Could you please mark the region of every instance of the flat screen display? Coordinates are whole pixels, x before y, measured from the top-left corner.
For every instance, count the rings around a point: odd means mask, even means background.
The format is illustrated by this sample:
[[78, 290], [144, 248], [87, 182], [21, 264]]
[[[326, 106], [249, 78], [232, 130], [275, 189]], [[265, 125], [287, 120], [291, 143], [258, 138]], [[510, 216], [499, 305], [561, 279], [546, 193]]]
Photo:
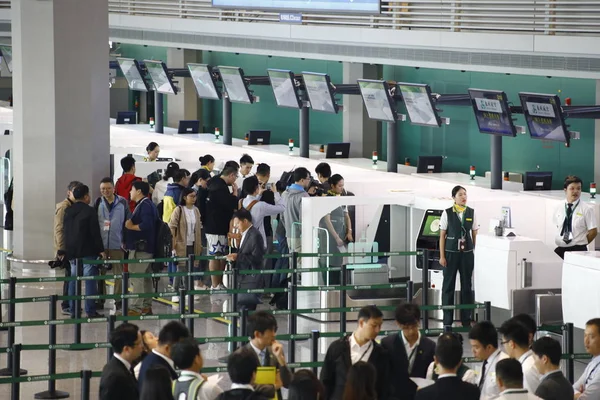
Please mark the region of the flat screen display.
[[431, 100], [431, 91], [429, 85], [424, 84], [398, 83], [399, 88], [410, 119], [412, 124], [434, 127], [441, 127], [441, 119], [438, 115]]
[[235, 102], [248, 104], [252, 104], [252, 97], [244, 81], [242, 68], [236, 67], [232, 67], [218, 66], [221, 77], [221, 79], [224, 85], [230, 101]]
[[294, 80], [294, 74], [289, 70], [267, 69], [268, 74], [276, 101], [278, 106], [299, 109], [302, 105], [301, 100], [298, 94]]
[[390, 92], [389, 87], [386, 81], [368, 80], [363, 80], [359, 79], [358, 83], [366, 110], [371, 119], [390, 122], [395, 122], [397, 118], [395, 107], [395, 103], [392, 98]]
[[491, 134], [516, 137], [516, 129], [513, 122], [506, 94], [501, 91], [474, 89], [469, 89], [472, 106], [474, 110], [478, 126], [481, 133]]
[[0, 50], [2, 57], [5, 61], [8, 69], [11, 74], [13, 72], [12, 61], [12, 47], [10, 46], [0, 46]]
[[125, 58], [117, 58], [120, 67], [128, 83], [128, 85], [131, 90], [142, 91], [146, 92], [150, 90], [148, 83], [142, 78], [142, 71], [137, 60], [133, 59]]
[[214, 81], [212, 67], [205, 64], [199, 64], [189, 63], [188, 68], [199, 98], [218, 100], [221, 98], [221, 93], [217, 88]]
[[439, 237], [440, 233], [440, 221], [441, 215], [426, 215], [426, 219], [423, 228], [422, 235], [430, 237]]
[[379, 0], [319, 0], [315, 1], [297, 0], [212, 0], [213, 7], [230, 8], [241, 8], [246, 10], [255, 9], [272, 9], [290, 11], [312, 11], [348, 13], [361, 13], [376, 14], [380, 13], [380, 4]]
[[569, 144], [569, 133], [565, 124], [559, 97], [555, 95], [530, 93], [519, 93], [524, 116], [526, 120], [530, 135], [532, 138], [563, 142]]
[[327, 74], [307, 72], [302, 72], [304, 85], [309, 97], [311, 107], [313, 110], [331, 113], [338, 113], [338, 107], [335, 102], [333, 89], [330, 83], [330, 79]]
[[155, 88], [158, 93], [169, 94], [177, 94], [177, 90], [175, 86], [170, 78], [165, 64], [161, 61], [144, 60], [144, 63], [152, 79]]

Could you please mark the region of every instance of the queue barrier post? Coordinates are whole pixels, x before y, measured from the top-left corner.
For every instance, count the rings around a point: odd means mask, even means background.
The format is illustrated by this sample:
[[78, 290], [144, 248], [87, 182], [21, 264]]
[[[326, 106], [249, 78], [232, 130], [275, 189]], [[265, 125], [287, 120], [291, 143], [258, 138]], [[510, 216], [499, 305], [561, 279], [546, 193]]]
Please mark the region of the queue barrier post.
[[[4, 322], [3, 321], [2, 312], [2, 307], [0, 304], [0, 323]], [[0, 327], [0, 331], [8, 331], [8, 327]], [[2, 285], [0, 285], [0, 301], [2, 298]], [[8, 310], [8, 306], [7, 304], [7, 308]]]
[[[114, 331], [116, 323], [116, 315], [109, 315], [108, 317], [107, 334], [107, 343], [111, 343], [110, 342], [111, 333]], [[111, 359], [113, 355], [113, 350], [111, 346], [110, 345], [107, 349], [107, 364]]]
[[[49, 346], [50, 344], [48, 360], [48, 375], [51, 377], [56, 374], [56, 349], [51, 347], [56, 345], [56, 325], [51, 323], [48, 324], [49, 332]], [[69, 393], [61, 391], [56, 391], [56, 380], [51, 378], [48, 381], [48, 390], [34, 394], [34, 399], [64, 399], [70, 397]], [[57, 307], [57, 295], [51, 295], [49, 305], [49, 320], [53, 321], [57, 319], [57, 315], [56, 311]]]
[[[7, 353], [7, 367], [0, 370], [0, 376], [8, 377], [13, 375], [13, 358]], [[7, 347], [11, 349], [14, 345], [15, 339], [15, 327], [10, 325], [8, 329], [7, 342]], [[15, 323], [16, 313], [16, 304], [12, 301], [8, 306], [8, 323]], [[17, 298], [16, 293], [16, 286], [17, 280], [14, 276], [9, 279], [9, 298], [13, 299]], [[27, 375], [27, 370], [21, 369], [19, 371], [19, 375]]]
[[[189, 255], [187, 260], [188, 266], [187, 285], [188, 291], [192, 291], [194, 288], [193, 267], [194, 268], [195, 257], [192, 253], [191, 255]], [[189, 315], [194, 313], [194, 295], [188, 295], [187, 300], [187, 306]], [[190, 333], [193, 338], [194, 336], [194, 322], [195, 322], [193, 318], [187, 318], [187, 326]], [[182, 300], [180, 298], [180, 303]]]
[[[339, 308], [347, 308], [347, 301], [346, 290], [340, 290], [339, 295]], [[340, 332], [346, 332], [347, 324], [347, 316], [346, 312], [341, 311], [340, 314]], [[347, 286], [347, 270], [345, 265], [342, 265], [340, 273], [340, 282], [341, 286]]]
[[123, 272], [122, 277], [122, 315], [124, 316], [128, 316], [129, 308], [129, 299], [125, 296], [128, 294], [129, 290], [129, 272]]
[[452, 331], [452, 326], [450, 325], [445, 325], [443, 328], [443, 332], [446, 333], [451, 333]]
[[407, 303], [411, 303], [413, 299], [414, 295], [414, 285], [413, 281], [409, 280], [408, 282], [407, 280], [407, 289], [406, 287], [407, 293], [407, 297], [406, 299]]
[[90, 382], [91, 384], [92, 371], [88, 370], [84, 370], [82, 371], [81, 372], [81, 399], [84, 400], [90, 400]]
[[491, 302], [489, 301], [485, 301], [484, 304], [484, 321], [491, 321]]
[[[78, 278], [75, 282], [75, 293], [76, 299], [73, 303], [75, 308], [74, 313], [71, 309], [71, 315], [74, 315], [75, 319], [81, 319], [81, 312], [82, 280]], [[76, 324], [74, 327], [74, 337], [73, 344], [80, 344], [82, 331], [81, 330], [81, 324]], [[76, 277], [83, 277], [83, 263], [82, 259], [76, 259]]]
[[[21, 354], [22, 344], [12, 344], [12, 352], [9, 356], [12, 360], [12, 378], [15, 379], [20, 377], [20, 370]], [[20, 400], [20, 381], [14, 381], [11, 385], [11, 400]]]
[[[312, 330], [311, 333], [311, 342], [310, 346], [311, 354], [311, 362], [318, 362], [319, 350], [319, 346], [318, 342], [320, 337], [320, 331], [318, 330]], [[313, 373], [317, 374], [318, 367], [312, 367]]]
[[[240, 325], [240, 333], [239, 331], [240, 336], [250, 336], [249, 332], [247, 330], [248, 310], [245, 306], [242, 306], [241, 310]], [[243, 346], [247, 343], [242, 341], [241, 346]]]
[[[291, 279], [288, 285], [288, 310], [297, 310], [297, 296], [298, 274], [298, 253], [294, 251], [291, 255], [292, 264], [291, 265], [293, 271], [291, 275]], [[294, 363], [295, 361], [295, 341], [292, 337], [297, 333], [297, 314], [291, 312], [288, 316], [288, 331], [290, 335], [292, 335], [289, 341], [288, 352], [289, 362]]]
[[180, 322], [185, 325], [186, 323], [184, 315], [185, 315], [186, 301], [185, 302], [187, 290], [183, 288], [179, 288], [178, 290], [179, 298], [179, 304]]
[[[428, 296], [428, 292], [430, 284], [429, 283], [429, 250], [425, 248], [423, 252], [422, 283], [422, 305], [426, 306], [429, 302]], [[423, 312], [423, 329], [429, 329], [429, 312]]]
[[[574, 355], [574, 325], [571, 323], [566, 323], [563, 327], [563, 348], [567, 354]], [[569, 381], [572, 385], [574, 382], [574, 359], [570, 356], [566, 361], [566, 372], [565, 376]]]
[[[239, 336], [237, 335], [238, 327], [238, 316], [231, 316], [231, 323], [229, 326], [229, 334], [234, 337]], [[231, 279], [231, 288], [236, 290], [239, 286], [239, 274], [237, 268], [230, 268], [232, 272]], [[238, 299], [238, 294], [235, 292], [231, 294], [231, 302], [230, 311], [235, 312], [237, 307]], [[238, 346], [238, 342], [230, 342], [230, 346], [232, 352], [236, 350]]]

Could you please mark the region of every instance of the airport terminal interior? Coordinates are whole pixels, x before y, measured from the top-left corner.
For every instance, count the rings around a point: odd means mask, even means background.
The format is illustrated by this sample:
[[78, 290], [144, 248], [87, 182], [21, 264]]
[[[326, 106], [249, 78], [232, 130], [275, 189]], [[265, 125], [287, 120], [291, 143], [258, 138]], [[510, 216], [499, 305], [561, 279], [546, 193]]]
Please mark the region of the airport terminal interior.
[[[359, 309], [376, 304], [384, 314], [378, 340], [398, 332], [393, 310], [406, 302], [421, 306], [420, 334], [435, 341], [446, 329], [462, 336], [464, 364], [481, 374], [482, 360], [475, 359], [468, 335], [472, 325], [490, 320], [497, 328], [514, 316], [527, 314], [537, 327], [536, 339], [549, 336], [562, 344], [561, 372], [573, 383], [586, 373], [592, 356], [583, 339], [589, 319], [600, 318], [600, 239], [596, 238], [600, 209], [595, 182], [600, 181], [600, 11], [598, 1], [402, 1], [184, 0], [0, 1], [0, 196], [2, 235], [0, 245], [0, 399], [62, 398], [99, 399], [100, 373], [112, 354], [108, 341], [111, 328], [127, 320], [156, 335], [170, 321], [183, 321], [198, 342], [207, 376], [220, 375], [222, 390], [230, 389], [227, 356], [245, 343], [247, 313], [238, 302], [251, 296], [257, 309], [275, 315], [285, 357], [295, 370], [310, 368], [318, 374], [330, 343], [356, 330]], [[163, 192], [176, 176], [192, 176], [198, 182], [225, 179], [231, 192], [241, 191], [246, 178], [257, 176], [261, 194], [270, 190], [281, 208], [267, 219], [266, 257], [248, 273], [237, 272], [239, 262], [228, 262], [221, 284], [210, 277], [207, 265], [243, 249], [244, 235], [228, 249], [206, 232], [202, 253], [194, 252], [193, 227], [187, 233], [187, 254], [154, 252], [147, 258], [173, 258], [188, 266], [185, 255], [204, 257], [184, 279], [189, 290], [201, 292], [182, 297], [167, 274], [177, 271], [167, 260], [153, 262], [152, 291], [140, 291], [138, 276], [128, 295], [112, 299], [117, 277], [127, 279], [141, 259], [133, 258], [122, 276], [115, 262], [90, 261], [108, 276], [95, 314], [80, 299], [61, 312], [62, 296], [97, 295], [99, 280], [90, 280], [91, 268], [82, 260], [78, 277], [69, 278], [57, 257], [57, 204], [82, 184], [89, 186], [90, 205], [106, 194], [99, 189], [105, 176], [118, 183], [125, 173], [123, 160], [135, 160], [134, 173], [150, 186], [153, 209], [171, 213], [186, 198]], [[288, 193], [299, 189], [310, 193], [297, 203], [298, 220], [281, 222], [292, 202]], [[112, 210], [99, 221], [98, 232], [110, 242]], [[234, 183], [226, 180], [232, 160], [239, 164]], [[311, 176], [294, 182], [293, 171], [305, 167]], [[450, 266], [461, 271], [455, 283], [445, 281]], [[213, 192], [190, 180], [190, 193]], [[457, 304], [464, 304], [472, 313], [472, 322], [465, 318]], [[72, 280], [75, 292], [63, 293], [63, 282]], [[245, 276], [259, 277], [251, 286], [243, 286]], [[269, 173], [258, 171], [268, 163]]]

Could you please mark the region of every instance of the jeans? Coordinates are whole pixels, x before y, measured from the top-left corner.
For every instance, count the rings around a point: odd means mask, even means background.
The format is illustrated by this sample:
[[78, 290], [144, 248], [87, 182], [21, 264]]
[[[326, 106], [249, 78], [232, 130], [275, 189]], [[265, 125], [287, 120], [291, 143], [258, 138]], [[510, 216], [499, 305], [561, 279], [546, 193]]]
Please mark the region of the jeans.
[[[64, 281], [63, 284], [63, 296], [68, 296], [69, 294], [69, 287], [71, 283], [71, 281]], [[61, 309], [64, 310], [69, 310], [70, 308], [70, 301], [65, 300], [61, 302]], [[71, 276], [71, 266], [69, 265], [69, 266], [64, 268], [64, 272], [66, 278]], [[67, 262], [66, 257], [64, 260], [65, 264]]]
[[[84, 262], [83, 267], [83, 276], [96, 276], [99, 274], [98, 265], [85, 264], [85, 260], [96, 259], [96, 257], [83, 257]], [[98, 286], [96, 280], [84, 280], [85, 288], [85, 295], [90, 296], [97, 295]], [[96, 300], [89, 300], [85, 300], [85, 313], [88, 315], [96, 315]], [[70, 260], [71, 270], [71, 276], [78, 276], [77, 269], [77, 264], [76, 260]], [[68, 287], [69, 296], [74, 296], [77, 281], [69, 281], [69, 289]], [[76, 310], [75, 301], [70, 301], [71, 316], [74, 316]]]
[[[168, 262], [167, 265], [168, 265], [167, 272], [169, 273], [173, 273], [177, 272], [177, 270], [176, 263], [172, 262]], [[174, 277], [170, 276], [169, 279], [169, 283], [172, 285], [174, 282]]]

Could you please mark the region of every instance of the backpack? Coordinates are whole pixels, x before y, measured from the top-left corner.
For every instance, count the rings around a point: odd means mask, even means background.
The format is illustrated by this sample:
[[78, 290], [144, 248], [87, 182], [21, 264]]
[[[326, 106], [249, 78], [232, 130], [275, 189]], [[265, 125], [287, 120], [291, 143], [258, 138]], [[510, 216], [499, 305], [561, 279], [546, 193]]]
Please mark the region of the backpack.
[[293, 175], [294, 171], [292, 170], [290, 171], [284, 171], [281, 176], [280, 178], [280, 182], [285, 185], [283, 186], [286, 188], [295, 183], [293, 177]]
[[[229, 231], [227, 236], [228, 238], [228, 245], [233, 248], [238, 248], [237, 244], [241, 239], [241, 234], [233, 226], [233, 218], [229, 225]], [[245, 209], [249, 211], [260, 201], [258, 200], [253, 200]], [[242, 205], [244, 199], [240, 199], [238, 203], [238, 209], [244, 208]]]
[[[172, 251], [172, 236], [171, 231], [167, 223], [166, 223], [161, 219], [157, 217], [156, 228], [155, 249], [154, 258], [164, 258], [171, 257]], [[161, 272], [164, 267], [164, 262], [154, 262], [151, 266], [152, 271], [155, 273]]]
[[12, 179], [10, 185], [7, 191], [4, 195], [4, 201], [6, 212], [4, 223], [4, 230], [12, 231], [14, 227], [13, 224], [13, 211], [12, 207], [13, 195], [13, 183]]
[[[187, 391], [185, 399], [188, 400], [195, 400], [198, 398], [198, 394], [201, 387], [205, 382], [205, 379], [194, 378], [190, 383]], [[176, 399], [179, 399], [179, 396], [184, 392], [176, 392], [178, 380], [174, 380], [172, 384], [173, 396], [177, 396]]]
[[157, 205], [156, 207], [158, 212], [159, 219], [161, 219], [162, 221], [164, 207], [164, 203], [162, 199]]

